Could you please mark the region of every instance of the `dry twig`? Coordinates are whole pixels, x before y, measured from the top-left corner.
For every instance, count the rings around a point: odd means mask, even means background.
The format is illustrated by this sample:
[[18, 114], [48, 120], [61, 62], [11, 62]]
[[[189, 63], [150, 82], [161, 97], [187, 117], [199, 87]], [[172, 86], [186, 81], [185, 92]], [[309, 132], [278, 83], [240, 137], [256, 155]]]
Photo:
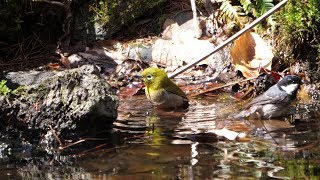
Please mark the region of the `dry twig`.
[[252, 77], [254, 78], [249, 78], [242, 80], [234, 82], [233, 82], [223, 85], [216, 87], [211, 88], [200, 92], [195, 94], [191, 95], [193, 97], [203, 94], [216, 90], [226, 87], [234, 85], [240, 83], [252, 80], [258, 78], [256, 77]]

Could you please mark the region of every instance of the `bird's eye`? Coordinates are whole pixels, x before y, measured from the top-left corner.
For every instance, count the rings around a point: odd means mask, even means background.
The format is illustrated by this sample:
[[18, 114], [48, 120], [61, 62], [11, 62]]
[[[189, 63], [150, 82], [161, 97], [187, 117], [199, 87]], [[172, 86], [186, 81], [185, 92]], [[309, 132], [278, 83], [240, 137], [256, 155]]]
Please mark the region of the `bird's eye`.
[[149, 80], [152, 80], [152, 76], [150, 75], [149, 75], [145, 77]]

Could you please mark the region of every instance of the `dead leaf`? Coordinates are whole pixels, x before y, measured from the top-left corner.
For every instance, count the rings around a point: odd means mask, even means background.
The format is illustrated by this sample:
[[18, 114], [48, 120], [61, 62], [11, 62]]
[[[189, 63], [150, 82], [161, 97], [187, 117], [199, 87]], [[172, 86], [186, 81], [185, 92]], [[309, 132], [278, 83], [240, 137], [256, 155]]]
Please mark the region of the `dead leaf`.
[[120, 42], [115, 40], [107, 39], [109, 40], [101, 40], [94, 43], [93, 42], [94, 46], [98, 47], [102, 47], [107, 48], [111, 50], [115, 50], [116, 47], [119, 46]]
[[274, 77], [275, 80], [278, 81], [283, 77], [278, 73], [273, 71], [272, 70], [269, 74], [273, 77]]
[[138, 91], [144, 86], [143, 83], [132, 83], [127, 86], [121, 89], [119, 95], [122, 97], [127, 97], [132, 96], [136, 94], [137, 94]]
[[[152, 52], [151, 57], [152, 61], [160, 65], [174, 67], [179, 67], [186, 63], [187, 64], [194, 61], [202, 58], [212, 52], [215, 46], [206, 40], [199, 40], [195, 38], [186, 38], [189, 36], [186, 32], [185, 34], [179, 34], [179, 39], [168, 40], [160, 39], [156, 40], [152, 47]], [[210, 61], [220, 60], [224, 60], [223, 58], [224, 56], [222, 52], [216, 52], [197, 65], [204, 64], [210, 65]]]
[[162, 38], [165, 39], [172, 39], [173, 36], [175, 32], [180, 31], [180, 28], [177, 22], [176, 23], [173, 19], [167, 18], [169, 19], [166, 19], [164, 23], [162, 29], [163, 27]]
[[56, 70], [60, 69], [60, 64], [58, 63], [50, 63], [45, 66], [50, 70]]
[[246, 133], [241, 133], [234, 131], [229, 130], [225, 128], [221, 129], [216, 129], [208, 131], [208, 132], [213, 133], [219, 136], [227, 138], [229, 140], [236, 140], [236, 138], [244, 138], [246, 135]]
[[232, 97], [236, 99], [240, 99], [244, 96], [244, 92], [237, 92], [235, 93], [234, 93]]
[[185, 85], [180, 88], [185, 92], [188, 92], [186, 93], [191, 95], [189, 96], [195, 96], [195, 95], [205, 91], [208, 89], [210, 89], [221, 86], [221, 84], [213, 82], [208, 82], [210, 83], [202, 83], [189, 85]]
[[302, 84], [297, 94], [297, 98], [300, 102], [305, 103], [310, 103], [312, 100], [312, 96], [311, 98], [309, 91], [310, 93], [310, 89], [307, 85], [303, 84]]
[[70, 62], [68, 58], [68, 57], [63, 56], [61, 55], [60, 61], [67, 69], [71, 69]]
[[286, 129], [292, 128], [295, 127], [291, 124], [289, 122], [277, 119], [270, 119], [261, 121], [257, 121], [256, 119], [252, 120], [248, 120], [248, 122], [256, 128], [262, 128], [266, 130], [271, 132], [272, 131], [280, 131]]
[[246, 32], [236, 40], [234, 45], [231, 51], [232, 62], [235, 67], [235, 69], [241, 71], [244, 77], [248, 78], [253, 77], [257, 77], [260, 72], [260, 68], [263, 68], [267, 70], [271, 71], [272, 60], [274, 56], [272, 52], [272, 48], [257, 34], [250, 32]]

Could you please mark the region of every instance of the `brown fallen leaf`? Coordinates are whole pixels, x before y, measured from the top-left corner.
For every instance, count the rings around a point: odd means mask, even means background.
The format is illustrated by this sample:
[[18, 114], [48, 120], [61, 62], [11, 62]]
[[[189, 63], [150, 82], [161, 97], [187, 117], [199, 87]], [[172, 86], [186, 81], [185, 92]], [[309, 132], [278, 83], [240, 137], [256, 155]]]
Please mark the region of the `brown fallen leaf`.
[[50, 70], [56, 70], [60, 69], [60, 64], [58, 63], [50, 63], [46, 65], [46, 69], [47, 68]]
[[297, 94], [297, 99], [302, 103], [310, 103], [312, 100], [312, 98], [310, 94], [310, 87], [306, 86], [308, 85], [302, 84]]
[[272, 52], [272, 47], [269, 46], [259, 35], [252, 32], [246, 32], [236, 40], [234, 45], [231, 51], [232, 62], [235, 67], [235, 70], [241, 71], [244, 77], [248, 78], [253, 77], [257, 77], [260, 73], [260, 69], [263, 68], [270, 71], [271, 70], [272, 60], [274, 56]]
[[62, 55], [61, 56], [60, 61], [67, 69], [71, 69], [70, 62], [68, 58], [69, 57], [66, 57]]
[[122, 97], [127, 97], [132, 96], [138, 93], [139, 90], [143, 87], [144, 87], [143, 83], [131, 83], [125, 87], [121, 89], [119, 95]]

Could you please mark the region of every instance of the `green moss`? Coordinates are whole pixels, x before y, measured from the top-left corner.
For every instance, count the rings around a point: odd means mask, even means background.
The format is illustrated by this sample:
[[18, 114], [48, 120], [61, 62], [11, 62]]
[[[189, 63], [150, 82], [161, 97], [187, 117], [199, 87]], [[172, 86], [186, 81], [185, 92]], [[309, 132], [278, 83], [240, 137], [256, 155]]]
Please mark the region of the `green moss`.
[[22, 95], [26, 94], [25, 86], [19, 86], [19, 87], [15, 89], [9, 89], [11, 88], [7, 87], [6, 82], [8, 81], [4, 80], [1, 80], [0, 85], [0, 95], [6, 95], [10, 94], [15, 95]]
[[0, 85], [0, 95], [6, 95], [10, 93], [11, 91], [11, 89], [6, 86], [6, 82], [8, 81], [5, 80], [1, 80]]
[[26, 93], [25, 86], [19, 86], [19, 87], [11, 91], [11, 94], [16, 95], [25, 95]]
[[280, 12], [276, 14], [275, 18], [279, 26], [279, 32], [278, 37], [280, 37], [280, 43], [278, 48], [283, 50], [285, 47], [287, 50], [286, 54], [290, 54], [292, 59], [306, 60], [311, 61], [316, 61], [320, 60], [320, 12], [317, 7], [320, 7], [320, 0], [290, 0], [284, 8]]
[[[121, 0], [100, 0], [98, 6], [92, 6], [91, 9], [96, 15], [96, 17], [93, 21], [97, 21], [102, 24], [107, 28], [114, 29], [129, 22], [131, 22], [136, 19], [136, 18], [146, 14], [148, 11], [162, 4], [166, 0], [125, 0], [127, 1]], [[118, 26], [118, 27], [107, 27], [111, 25], [112, 24]]]

